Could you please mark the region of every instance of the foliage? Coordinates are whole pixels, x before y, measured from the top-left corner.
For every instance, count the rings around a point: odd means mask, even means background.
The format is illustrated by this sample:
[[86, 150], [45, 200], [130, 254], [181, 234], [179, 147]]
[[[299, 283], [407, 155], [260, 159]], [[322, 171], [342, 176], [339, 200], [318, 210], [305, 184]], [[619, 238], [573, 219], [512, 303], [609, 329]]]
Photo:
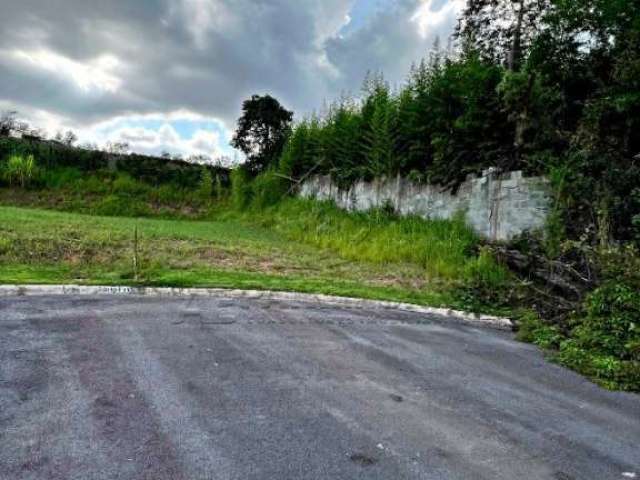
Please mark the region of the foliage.
[[252, 206], [261, 209], [278, 203], [287, 194], [287, 190], [289, 186], [285, 179], [273, 169], [269, 169], [256, 177], [251, 184], [252, 192]]
[[[38, 165], [39, 175], [45, 179], [45, 186], [51, 186], [46, 179], [52, 171], [56, 176], [66, 169], [72, 169], [80, 175], [105, 171], [128, 174], [131, 178], [155, 187], [165, 184], [172, 184], [182, 188], [197, 189], [200, 183], [202, 166], [189, 162], [148, 156], [136, 154], [117, 154], [96, 150], [75, 147], [54, 141], [32, 140], [19, 139], [10, 137], [4, 138], [0, 136], [0, 164], [12, 155], [33, 156], [34, 160]], [[207, 165], [212, 175], [219, 175], [222, 185], [226, 188], [229, 182], [229, 170], [221, 166]]]
[[253, 191], [250, 176], [246, 169], [242, 167], [232, 169], [231, 176], [231, 200], [234, 207], [239, 210], [244, 210], [251, 204], [253, 197]]
[[148, 206], [141, 202], [124, 199], [122, 196], [111, 194], [99, 200], [92, 210], [96, 215], [109, 216], [119, 216], [136, 217], [149, 216], [150, 212]]
[[466, 266], [464, 274], [465, 282], [459, 290], [459, 295], [464, 302], [462, 306], [466, 309], [476, 310], [484, 306], [491, 306], [495, 308], [510, 308], [513, 301], [513, 283], [510, 273], [506, 267], [498, 262], [487, 248], [481, 248], [474, 260]]
[[[399, 301], [438, 306], [453, 306], [453, 300], [445, 288], [439, 288], [439, 282], [426, 282], [422, 266], [408, 262], [401, 256], [381, 263], [346, 259], [334, 251], [299, 239], [296, 233], [302, 230], [310, 217], [301, 217], [298, 224], [293, 212], [308, 212], [304, 205], [296, 205], [296, 200], [287, 200], [259, 214], [252, 211], [241, 214], [228, 210], [209, 221], [191, 221], [171, 219], [138, 219], [123, 217], [102, 217], [24, 208], [0, 207], [0, 238], [5, 240], [0, 246], [0, 283], [55, 283], [78, 282], [86, 284], [141, 284], [161, 286], [190, 286], [285, 290]], [[131, 263], [131, 239], [136, 224], [138, 225], [141, 266], [138, 283], [134, 280]], [[378, 218], [353, 219], [356, 228], [368, 222], [378, 225], [381, 232], [391, 219], [383, 214]], [[279, 228], [270, 221], [282, 217], [292, 222]], [[445, 222], [435, 225], [434, 230], [447, 231]], [[399, 243], [406, 244], [407, 238], [399, 238]]]
[[1, 169], [2, 179], [10, 186], [19, 186], [24, 188], [31, 184], [37, 172], [37, 166], [33, 155], [23, 155], [16, 154], [9, 156], [4, 165], [0, 165]]
[[276, 99], [268, 95], [262, 96], [254, 95], [244, 102], [242, 108], [242, 115], [238, 122], [238, 126], [231, 144], [246, 154], [247, 158], [246, 168], [252, 172], [261, 172], [271, 164], [277, 162], [281, 153], [289, 131], [289, 127], [293, 117], [293, 113], [283, 108]]
[[197, 194], [201, 198], [205, 201], [210, 200], [213, 194], [213, 177], [211, 172], [207, 167], [202, 167], [200, 183]]
[[485, 57], [498, 63], [503, 63], [511, 70], [516, 70], [528, 48], [535, 39], [540, 29], [544, 12], [549, 9], [551, 1], [547, 0], [467, 0], [465, 9], [462, 14], [456, 34], [466, 42], [472, 42]]
[[558, 358], [560, 362], [589, 376], [607, 387], [640, 391], [640, 292], [637, 285], [630, 285], [623, 282], [610, 281], [606, 283], [591, 294], [587, 300], [584, 315], [576, 320], [576, 325], [569, 338], [561, 343]]
[[603, 269], [600, 273], [603, 280], [601, 285], [588, 295], [582, 307], [571, 316], [568, 329], [543, 321], [535, 315], [529, 314], [520, 319], [518, 339], [535, 343], [550, 352], [556, 361], [585, 375], [607, 388], [640, 391], [640, 257], [634, 249], [623, 249], [615, 248], [599, 254], [603, 256], [599, 262]]
[[507, 116], [501, 109], [497, 87], [501, 80], [501, 69], [484, 61], [474, 51], [470, 51], [459, 61], [441, 61], [424, 62], [414, 69], [407, 84], [398, 92], [392, 92], [380, 74], [367, 76], [363, 90], [364, 96], [359, 104], [346, 96], [330, 107], [326, 116], [320, 119], [316, 117], [296, 125], [286, 144], [280, 160], [280, 171], [297, 179], [309, 174], [330, 174], [339, 185], [346, 186], [362, 178], [386, 177], [416, 172], [433, 182], [455, 187], [470, 173], [476, 173], [487, 167], [507, 162], [495, 160], [509, 151], [509, 138], [503, 125], [508, 122]]
[[[420, 267], [421, 282], [464, 284], [469, 276], [470, 269], [475, 268], [478, 275], [486, 268], [499, 269], [486, 258], [480, 259], [473, 253], [477, 238], [460, 217], [453, 221], [437, 220], [426, 220], [416, 217], [398, 217], [383, 208], [366, 213], [348, 213], [341, 210], [332, 203], [297, 199], [286, 199], [274, 207], [253, 214], [255, 220], [268, 225], [276, 231], [298, 241], [334, 251], [339, 257], [357, 261], [364, 261], [382, 265], [399, 262]], [[505, 277], [503, 272], [493, 279], [498, 281], [497, 277]], [[486, 277], [493, 276], [487, 272]]]
[[380, 74], [368, 75], [359, 101], [344, 97], [332, 104], [323, 117], [313, 117], [294, 126], [279, 162], [280, 172], [296, 181], [310, 174], [331, 175], [336, 183], [344, 188], [359, 180], [400, 174], [417, 181], [427, 181], [455, 189], [469, 174], [476, 174], [489, 167], [552, 176], [555, 170], [565, 172], [558, 188], [552, 228], [556, 254], [563, 235], [575, 241], [584, 237], [591, 243], [605, 246], [615, 241], [636, 241], [640, 236], [640, 137], [633, 134], [640, 129], [640, 15], [636, 2], [594, 0], [566, 1], [562, 0], [468, 1], [457, 33], [461, 44], [457, 54], [443, 53], [436, 44], [430, 57], [413, 68], [406, 83], [397, 91], [391, 90]]

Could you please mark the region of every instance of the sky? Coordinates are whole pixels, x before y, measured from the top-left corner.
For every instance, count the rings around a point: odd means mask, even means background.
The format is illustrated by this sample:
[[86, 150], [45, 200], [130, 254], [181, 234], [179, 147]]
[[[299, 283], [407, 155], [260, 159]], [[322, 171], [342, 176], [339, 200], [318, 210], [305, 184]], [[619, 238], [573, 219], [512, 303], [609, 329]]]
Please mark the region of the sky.
[[382, 71], [393, 86], [405, 80], [411, 64], [426, 55], [437, 35], [444, 43], [452, 30], [463, 0], [18, 0], [0, 0], [0, 111], [17, 110], [21, 118], [52, 136], [59, 131], [74, 130], [81, 142], [103, 146], [108, 142], [127, 142], [133, 152], [156, 154], [167, 152], [184, 156], [205, 155], [210, 158], [233, 157], [235, 152], [229, 145], [244, 100], [254, 94], [272, 94], [299, 120], [348, 91], [357, 95], [367, 70]]

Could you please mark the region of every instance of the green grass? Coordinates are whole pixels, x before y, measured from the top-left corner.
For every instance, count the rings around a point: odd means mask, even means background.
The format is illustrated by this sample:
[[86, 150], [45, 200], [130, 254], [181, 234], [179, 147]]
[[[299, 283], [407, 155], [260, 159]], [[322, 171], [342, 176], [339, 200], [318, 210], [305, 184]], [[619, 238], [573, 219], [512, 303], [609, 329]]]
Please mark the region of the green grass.
[[[276, 229], [248, 224], [247, 219], [234, 218], [230, 215], [218, 220], [206, 221], [139, 219], [119, 217], [106, 217], [14, 207], [0, 207], [0, 283], [64, 283], [218, 287], [287, 290], [400, 301], [429, 305], [452, 305], [456, 301], [448, 290], [429, 286], [419, 266], [401, 262], [380, 264], [341, 257], [331, 250], [296, 241]], [[133, 238], [136, 225], [139, 233], [140, 270], [136, 280], [133, 269]]]
[[479, 279], [499, 283], [506, 281], [508, 272], [486, 255], [478, 254], [478, 239], [465, 223], [461, 215], [453, 220], [427, 220], [417, 217], [399, 217], [380, 210], [364, 213], [349, 213], [339, 209], [333, 203], [289, 198], [272, 207], [244, 214], [245, 219], [280, 233], [293, 240], [331, 251], [342, 258], [360, 262], [391, 266], [405, 265], [403, 274], [406, 279], [413, 278], [417, 282], [445, 285], [449, 286], [458, 285]]
[[[204, 197], [199, 189], [187, 188], [171, 183], [165, 183], [156, 187], [135, 179], [122, 172], [103, 171], [83, 172], [75, 168], [66, 167], [47, 170], [35, 168], [34, 177], [27, 188], [14, 188], [0, 188], [0, 204], [17, 206], [34, 207], [95, 215], [129, 217], [202, 219], [208, 215], [213, 204]], [[0, 161], [0, 174], [6, 170]], [[4, 179], [4, 175], [0, 175], [0, 181]]]
[[[399, 218], [382, 211], [366, 213], [347, 213], [330, 204], [288, 198], [270, 208], [240, 212], [228, 206], [228, 202], [200, 202], [198, 210], [184, 211], [184, 206], [168, 210], [154, 209], [154, 198], [165, 197], [169, 205], [174, 191], [149, 190], [125, 177], [92, 176], [55, 186], [63, 172], [49, 180], [52, 188], [35, 190], [0, 187], [0, 216], [0, 283], [72, 283], [218, 287], [287, 290], [410, 302], [421, 304], [455, 307], [497, 313], [495, 306], [479, 305], [460, 293], [462, 288], [488, 282], [492, 285], [505, 281], [507, 271], [477, 251], [477, 239], [461, 219], [450, 221], [427, 221], [417, 218]], [[139, 268], [135, 272], [133, 238], [136, 227], [139, 234]], [[89, 200], [83, 203], [78, 192], [88, 192]], [[142, 211], [146, 218], [133, 218]], [[95, 215], [102, 212], [110, 216]]]

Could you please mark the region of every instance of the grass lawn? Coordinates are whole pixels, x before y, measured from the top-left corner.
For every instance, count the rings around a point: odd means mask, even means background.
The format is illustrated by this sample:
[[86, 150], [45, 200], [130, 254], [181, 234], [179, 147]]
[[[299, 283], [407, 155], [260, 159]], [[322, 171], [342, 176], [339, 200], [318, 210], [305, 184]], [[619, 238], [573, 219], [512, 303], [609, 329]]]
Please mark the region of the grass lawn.
[[[274, 228], [249, 224], [246, 219], [224, 216], [217, 220], [203, 221], [140, 219], [121, 217], [104, 217], [35, 209], [0, 206], [0, 283], [60, 283], [219, 287], [284, 290], [402, 301], [428, 305], [450, 305], [455, 302], [448, 290], [435, 282], [428, 282], [423, 266], [408, 261], [390, 260], [382, 263], [357, 259], [354, 255], [342, 255], [334, 249], [303, 242]], [[136, 279], [133, 265], [135, 231], [137, 227], [139, 267]]]

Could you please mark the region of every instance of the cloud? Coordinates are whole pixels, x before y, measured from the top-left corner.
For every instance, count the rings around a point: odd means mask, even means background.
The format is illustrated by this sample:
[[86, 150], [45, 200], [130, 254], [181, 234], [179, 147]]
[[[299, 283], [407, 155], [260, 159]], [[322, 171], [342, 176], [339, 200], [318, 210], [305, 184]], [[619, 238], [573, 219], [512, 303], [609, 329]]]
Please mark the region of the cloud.
[[89, 93], [93, 91], [115, 93], [122, 84], [122, 80], [112, 73], [120, 63], [117, 57], [108, 54], [104, 54], [94, 59], [90, 59], [83, 63], [78, 62], [46, 49], [32, 50], [25, 50], [17, 49], [12, 51], [0, 51], [0, 57], [12, 59], [17, 63], [17, 67], [31, 68], [35, 70], [41, 70], [47, 74], [68, 81], [84, 92]]
[[167, 114], [153, 113], [142, 115], [121, 116], [95, 125], [84, 132], [84, 137], [80, 137], [80, 142], [95, 144], [118, 143], [127, 143], [131, 151], [148, 154], [158, 155], [166, 152], [184, 157], [197, 156], [205, 156], [212, 160], [222, 157], [233, 157], [233, 150], [228, 146], [229, 140], [228, 133], [222, 122], [192, 112], [181, 110]]
[[448, 29], [458, 17], [464, 6], [464, 0], [450, 0], [446, 1], [440, 0], [424, 0], [410, 19], [418, 26], [418, 31], [422, 37], [427, 37], [443, 26]]
[[[23, 0], [3, 5], [0, 32], [0, 108], [17, 109], [34, 124], [50, 130], [73, 128], [81, 138], [107, 138], [104, 127], [110, 125], [113, 133], [126, 128], [148, 128], [134, 121], [147, 116], [172, 126], [178, 112], [188, 112], [194, 122], [210, 121], [216, 128], [202, 128], [203, 132], [217, 132], [221, 151], [230, 151], [226, 143], [239, 115], [242, 101], [253, 93], [271, 93], [301, 117], [345, 91], [357, 91], [367, 70], [384, 70], [391, 82], [402, 82], [411, 63], [425, 54], [436, 36], [447, 37], [453, 25], [459, 0], [108, 0], [61, 0], [55, 1]], [[196, 143], [171, 143], [195, 151], [195, 144], [212, 146], [214, 139], [203, 134]], [[181, 142], [193, 141], [195, 126], [187, 132], [175, 129]], [[122, 126], [122, 118], [129, 118], [129, 127]], [[152, 130], [159, 134], [157, 121]]]

